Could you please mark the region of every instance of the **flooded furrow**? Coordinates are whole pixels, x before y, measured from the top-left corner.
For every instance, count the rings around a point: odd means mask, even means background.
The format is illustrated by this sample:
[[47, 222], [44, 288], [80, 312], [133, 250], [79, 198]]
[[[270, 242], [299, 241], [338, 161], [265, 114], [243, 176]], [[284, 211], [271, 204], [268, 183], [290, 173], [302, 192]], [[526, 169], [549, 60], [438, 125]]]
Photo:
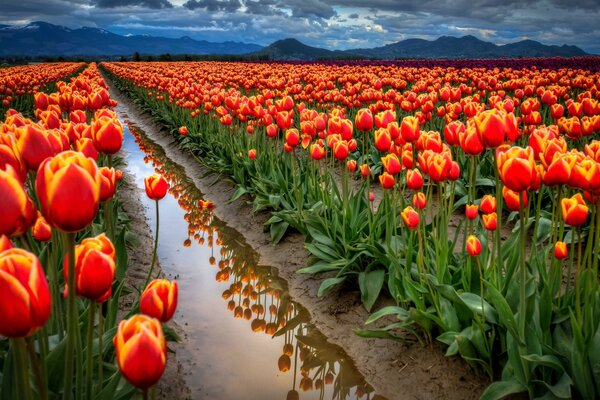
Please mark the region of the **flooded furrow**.
[[[203, 207], [201, 202], [207, 201], [181, 166], [171, 161], [160, 146], [152, 141], [130, 121], [125, 121], [125, 137], [126, 163], [138, 187], [143, 189], [145, 177], [155, 172], [162, 174], [171, 186], [168, 196], [160, 201], [160, 235], [158, 253], [161, 266], [167, 277], [178, 279], [180, 290], [178, 310], [174, 319], [184, 330], [186, 335], [176, 357], [184, 366], [186, 381], [195, 399], [381, 399], [357, 371], [351, 359], [338, 347], [332, 344], [311, 324], [309, 313], [289, 296], [286, 281], [278, 276], [276, 269], [258, 264], [258, 256], [239, 233], [214, 216], [210, 208]], [[154, 229], [155, 223], [154, 202], [144, 196], [143, 201], [149, 225]]]

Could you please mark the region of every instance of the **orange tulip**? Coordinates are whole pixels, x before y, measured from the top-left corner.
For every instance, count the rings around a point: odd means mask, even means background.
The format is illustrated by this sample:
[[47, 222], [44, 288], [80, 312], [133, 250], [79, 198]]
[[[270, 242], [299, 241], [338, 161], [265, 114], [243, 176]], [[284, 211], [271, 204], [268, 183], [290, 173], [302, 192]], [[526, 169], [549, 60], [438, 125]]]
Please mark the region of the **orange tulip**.
[[588, 212], [588, 207], [585, 202], [581, 194], [582, 193], [576, 193], [573, 197], [569, 198], [565, 198], [561, 199], [561, 204], [562, 216], [565, 223], [572, 226], [579, 226], [585, 223], [587, 218]]
[[346, 164], [347, 170], [350, 172], [355, 172], [357, 168], [357, 165], [356, 160], [348, 160]]
[[556, 259], [561, 260], [562, 260], [568, 257], [568, 248], [565, 242], [561, 241], [557, 241], [555, 244], [554, 249], [554, 255]]
[[460, 144], [460, 140], [459, 138], [461, 133], [463, 133], [466, 129], [464, 124], [460, 121], [454, 121], [450, 123], [445, 125], [443, 133], [444, 133], [444, 139], [449, 146], [456, 146]]
[[31, 124], [16, 129], [16, 133], [18, 138], [17, 146], [24, 162], [28, 170], [35, 171], [46, 158], [54, 156], [56, 152], [54, 147], [48, 138], [48, 133], [40, 126]]
[[471, 155], [478, 155], [483, 152], [484, 148], [479, 135], [476, 130], [474, 125], [470, 125], [463, 131], [459, 132], [459, 142], [462, 149], [466, 154]]
[[322, 159], [326, 156], [326, 152], [324, 147], [317, 143], [313, 143], [315, 144], [310, 145], [310, 152], [311, 156], [314, 160], [318, 160]]
[[103, 152], [101, 153], [112, 155], [119, 151], [123, 142], [123, 128], [118, 119], [107, 116], [102, 116], [94, 121], [92, 125], [92, 136], [94, 144], [98, 151]]
[[188, 128], [185, 126], [181, 126], [178, 130], [179, 134], [182, 136], [187, 136], [188, 132]]
[[22, 160], [20, 153], [17, 147], [17, 141], [14, 135], [8, 134], [4, 135], [0, 133], [0, 170], [6, 170], [6, 166], [10, 165], [18, 175], [18, 177], [21, 182], [25, 182], [27, 170], [25, 165]]
[[467, 219], [473, 220], [477, 218], [478, 214], [478, 206], [475, 204], [467, 204], [466, 207], [465, 214]]
[[492, 213], [496, 211], [496, 199], [494, 196], [488, 195], [484, 195], [481, 200], [480, 204], [480, 208], [481, 210], [484, 214], [488, 214]]
[[[75, 278], [76, 294], [97, 302], [102, 302], [109, 298], [112, 291], [112, 285], [114, 281], [116, 272], [115, 257], [115, 248], [109, 239], [103, 233], [99, 236], [85, 239], [75, 247]], [[68, 259], [65, 258], [63, 271], [66, 282], [68, 279]]]
[[489, 231], [495, 231], [497, 227], [497, 216], [496, 212], [491, 212], [493, 213], [483, 214], [482, 216], [482, 220], [484, 228]]
[[400, 161], [395, 153], [391, 153], [381, 158], [382, 163], [385, 171], [390, 174], [395, 175], [401, 172], [402, 166], [400, 162]]
[[497, 155], [497, 165], [502, 182], [510, 189], [516, 192], [528, 190], [535, 184], [537, 177], [537, 171], [535, 164], [533, 152], [531, 147], [524, 148], [518, 147], [512, 147], [505, 151], [500, 151]]
[[420, 190], [422, 187], [424, 183], [423, 177], [418, 169], [411, 169], [407, 170], [406, 181], [406, 187], [412, 190]]
[[0, 169], [0, 235], [18, 236], [26, 232], [35, 222], [37, 215], [36, 209], [32, 201], [27, 194], [14, 169], [10, 165], [6, 165], [6, 171]]
[[349, 153], [348, 143], [344, 140], [338, 140], [333, 146], [333, 152], [334, 156], [337, 160], [342, 161], [346, 159], [348, 157]]
[[543, 183], [547, 186], [552, 186], [565, 184], [569, 182], [573, 168], [577, 160], [576, 158], [569, 155], [562, 155], [560, 156], [556, 156], [544, 173], [542, 179]]
[[379, 180], [381, 185], [384, 189], [390, 189], [395, 186], [395, 182], [394, 177], [390, 174], [386, 172], [385, 172], [379, 176]]
[[251, 159], [256, 159], [257, 153], [258, 152], [254, 149], [250, 149], [248, 152], [248, 158]]
[[405, 142], [409, 143], [414, 141], [418, 139], [420, 134], [419, 123], [419, 119], [413, 116], [408, 116], [403, 118], [400, 127], [400, 133]]
[[17, 338], [29, 336], [46, 323], [50, 315], [51, 309], [51, 301], [49, 288], [43, 270], [37, 257], [33, 254], [21, 249], [14, 248], [0, 252], [0, 335], [12, 338]]
[[367, 164], [363, 164], [359, 166], [359, 169], [362, 177], [365, 178], [369, 177], [371, 176], [371, 172], [370, 168]]
[[295, 147], [300, 143], [300, 136], [298, 130], [294, 128], [285, 131], [285, 136], [286, 144], [288, 144], [288, 146]]
[[414, 210], [412, 206], [408, 206], [401, 212], [401, 216], [403, 220], [405, 225], [410, 229], [413, 229], [417, 227], [419, 223], [419, 216], [418, 212]]
[[134, 386], [141, 389], [146, 389], [156, 384], [161, 377], [165, 369], [167, 357], [166, 343], [162, 327], [158, 320], [144, 315], [136, 315], [127, 320], [121, 321], [116, 334], [113, 340], [116, 351], [116, 359], [120, 370], [125, 379]]
[[40, 214], [32, 228], [32, 234], [36, 240], [41, 242], [45, 242], [51, 239], [52, 235], [52, 231], [50, 225], [46, 221], [41, 214]]
[[99, 169], [99, 174], [101, 186], [100, 197], [100, 201], [103, 202], [113, 197], [115, 193], [116, 189], [116, 173], [114, 168], [103, 167]]
[[12, 242], [7, 235], [0, 235], [0, 253], [4, 251], [9, 249], [14, 248], [14, 246]]
[[141, 313], [155, 318], [164, 323], [167, 322], [172, 318], [177, 307], [178, 297], [178, 285], [176, 281], [169, 282], [167, 279], [154, 279], [146, 288], [140, 298], [140, 309]]
[[414, 209], [422, 209], [426, 208], [427, 203], [427, 199], [424, 193], [422, 192], [418, 192], [413, 195], [412, 203], [413, 202]]
[[363, 108], [358, 111], [355, 118], [355, 125], [357, 129], [361, 131], [366, 132], [370, 131], [373, 127], [374, 122], [373, 117], [371, 110], [367, 108]]
[[[503, 198], [506, 205], [509, 210], [514, 211], [519, 211], [521, 207], [520, 202], [519, 193], [512, 190], [504, 186], [503, 191]], [[528, 201], [527, 192], [523, 190], [523, 207], [526, 207], [528, 205]]]
[[385, 128], [380, 128], [375, 131], [374, 138], [374, 143], [377, 150], [381, 152], [385, 152], [389, 151], [392, 144], [391, 137], [389, 131]]
[[466, 245], [467, 251], [469, 255], [474, 257], [479, 255], [480, 254], [482, 250], [482, 246], [480, 241], [476, 236], [472, 235], [471, 235], [467, 238]]
[[100, 180], [97, 166], [93, 160], [84, 156], [83, 154], [72, 151], [65, 151], [52, 158], [48, 158], [40, 165], [37, 176], [36, 183], [37, 194], [40, 201], [42, 214], [51, 225], [65, 232], [76, 232], [88, 226], [94, 219], [98, 209], [100, 197]]
[[162, 175], [154, 174], [145, 178], [145, 187], [146, 193], [149, 198], [153, 200], [159, 200], [164, 198], [169, 188], [169, 185]]

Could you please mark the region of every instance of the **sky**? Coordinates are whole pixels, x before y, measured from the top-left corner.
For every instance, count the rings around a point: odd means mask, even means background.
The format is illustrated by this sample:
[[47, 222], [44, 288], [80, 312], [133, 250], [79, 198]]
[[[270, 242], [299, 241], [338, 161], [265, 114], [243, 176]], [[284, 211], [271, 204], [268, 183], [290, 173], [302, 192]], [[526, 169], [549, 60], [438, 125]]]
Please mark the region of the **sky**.
[[455, 36], [471, 35], [500, 45], [530, 38], [546, 44], [573, 44], [592, 54], [600, 54], [600, 0], [454, 0], [335, 0], [331, 1], [315, 0], [0, 0], [0, 24], [20, 25], [35, 21], [43, 21], [72, 28], [87, 26], [101, 28], [122, 35], [142, 34], [170, 37], [190, 36], [195, 39], [219, 42], [234, 41], [267, 45], [277, 40], [293, 37], [309, 45], [332, 49], [372, 48], [410, 38], [435, 39], [442, 35]]

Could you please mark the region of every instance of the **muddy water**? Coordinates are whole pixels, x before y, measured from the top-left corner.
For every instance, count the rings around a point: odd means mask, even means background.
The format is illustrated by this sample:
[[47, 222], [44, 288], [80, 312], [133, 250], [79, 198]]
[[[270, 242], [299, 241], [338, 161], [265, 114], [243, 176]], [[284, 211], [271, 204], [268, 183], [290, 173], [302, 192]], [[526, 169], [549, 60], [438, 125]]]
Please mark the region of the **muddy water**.
[[[327, 342], [326, 338], [311, 325], [308, 312], [288, 295], [286, 282], [277, 276], [277, 270], [257, 264], [257, 256], [239, 234], [214, 216], [210, 210], [199, 205], [200, 201], [207, 201], [181, 167], [167, 158], [162, 148], [147, 138], [141, 130], [127, 122], [124, 146], [128, 154], [126, 161], [138, 187], [144, 188], [143, 178], [155, 172], [162, 174], [172, 186], [169, 193], [160, 203], [160, 235], [158, 253], [162, 269], [168, 277], [177, 279], [180, 286], [180, 298], [175, 320], [186, 332], [182, 350], [178, 351], [177, 358], [184, 366], [186, 381], [195, 399], [307, 399], [381, 399], [364, 380], [342, 349]], [[143, 201], [150, 227], [155, 227], [155, 203], [144, 197]]]

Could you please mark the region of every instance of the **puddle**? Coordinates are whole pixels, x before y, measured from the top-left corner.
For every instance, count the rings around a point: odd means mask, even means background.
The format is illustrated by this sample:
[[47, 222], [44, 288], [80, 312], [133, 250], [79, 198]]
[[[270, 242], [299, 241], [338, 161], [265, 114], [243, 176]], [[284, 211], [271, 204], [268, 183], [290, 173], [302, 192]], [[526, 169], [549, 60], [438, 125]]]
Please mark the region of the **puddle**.
[[[160, 235], [158, 253], [162, 269], [167, 276], [178, 280], [180, 292], [178, 310], [174, 318], [188, 336], [177, 356], [184, 367], [185, 379], [195, 399], [275, 399], [363, 399], [382, 400], [364, 380], [342, 349], [330, 343], [310, 322], [309, 312], [289, 297], [286, 281], [278, 277], [276, 269], [257, 265], [258, 255], [244, 241], [240, 234], [215, 217], [211, 211], [198, 207], [199, 200], [207, 200], [185, 173], [184, 168], [168, 159], [163, 150], [134, 125], [128, 122], [125, 131], [124, 149], [128, 152], [127, 164], [137, 186], [143, 189], [145, 177], [155, 172], [162, 174], [172, 186], [169, 193], [160, 203]], [[150, 227], [154, 229], [155, 219], [154, 202], [143, 196], [142, 200]]]

